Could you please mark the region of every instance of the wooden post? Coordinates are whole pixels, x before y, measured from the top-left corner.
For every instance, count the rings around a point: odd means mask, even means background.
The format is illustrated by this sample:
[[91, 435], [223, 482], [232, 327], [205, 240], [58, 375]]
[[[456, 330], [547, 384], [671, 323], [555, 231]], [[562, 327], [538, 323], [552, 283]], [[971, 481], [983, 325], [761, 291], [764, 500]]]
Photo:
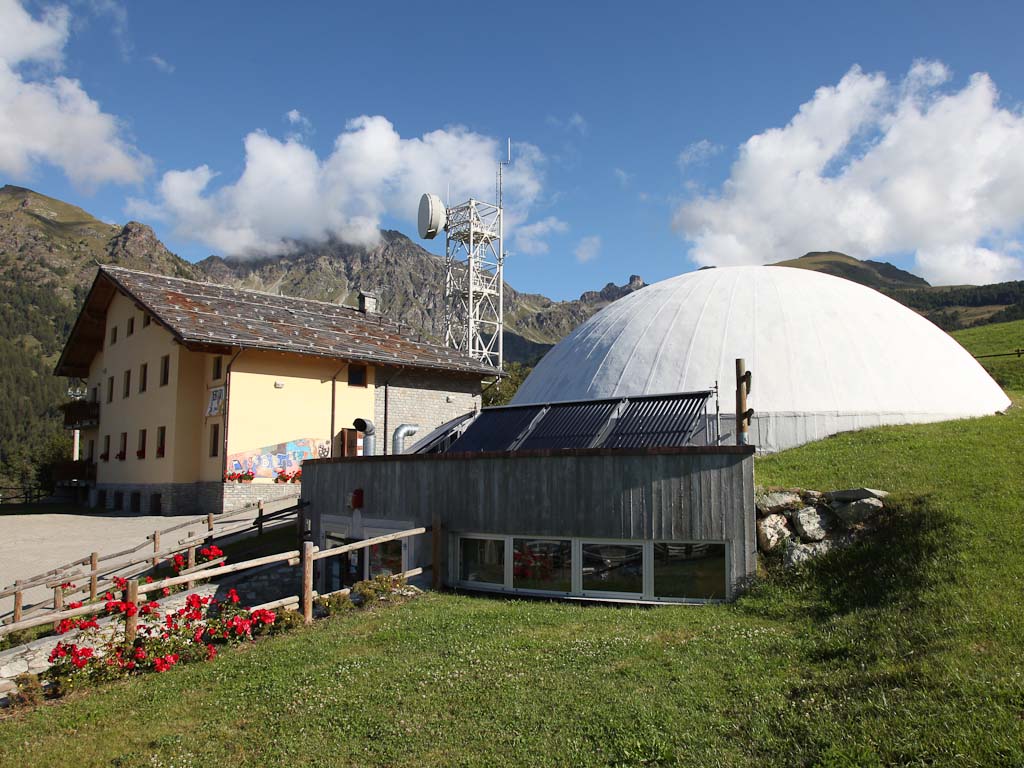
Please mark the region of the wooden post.
[[[196, 567], [196, 546], [195, 545], [188, 547], [187, 554], [187, 568], [190, 569]], [[191, 590], [195, 587], [196, 581], [189, 581], [187, 584], [187, 588]], [[188, 540], [192, 538], [192, 532], [188, 532], [187, 536]]]
[[302, 579], [301, 601], [303, 613], [304, 621], [307, 625], [312, 623], [313, 566], [314, 545], [312, 541], [305, 541], [302, 546], [301, 555]]
[[257, 521], [258, 535], [262, 535], [264, 523], [263, 524], [264, 510], [264, 503], [261, 498], [258, 502], [258, 514]]
[[138, 601], [138, 579], [133, 579], [128, 582], [125, 600], [129, 603], [136, 605], [136, 612], [126, 612], [125, 619], [125, 643], [133, 643], [136, 638], [138, 619], [137, 611]]
[[208, 544], [212, 543], [213, 539], [214, 523], [214, 516], [212, 512], [207, 514], [207, 527], [208, 535], [206, 539], [206, 543]]
[[14, 602], [13, 623], [21, 622], [23, 607], [23, 592], [19, 589], [14, 596]]
[[[53, 606], [54, 611], [59, 613], [63, 608], [63, 587], [59, 585], [54, 587]], [[60, 622], [54, 622], [55, 630]]]
[[[153, 534], [153, 547], [154, 555], [160, 551], [160, 531], [156, 530]], [[152, 564], [154, 568], [158, 566], [158, 558], [154, 556], [152, 560]]]
[[438, 592], [441, 588], [443, 583], [442, 558], [442, 527], [440, 515], [436, 510], [432, 516], [432, 524], [431, 528], [432, 540], [432, 589]]
[[98, 594], [98, 578], [97, 574], [99, 557], [99, 552], [92, 552], [90, 558], [90, 601], [96, 601]]
[[747, 397], [751, 388], [751, 373], [746, 369], [745, 360], [741, 358], [735, 360], [736, 376], [736, 445], [748, 445], [748, 432], [753, 411], [747, 407]]

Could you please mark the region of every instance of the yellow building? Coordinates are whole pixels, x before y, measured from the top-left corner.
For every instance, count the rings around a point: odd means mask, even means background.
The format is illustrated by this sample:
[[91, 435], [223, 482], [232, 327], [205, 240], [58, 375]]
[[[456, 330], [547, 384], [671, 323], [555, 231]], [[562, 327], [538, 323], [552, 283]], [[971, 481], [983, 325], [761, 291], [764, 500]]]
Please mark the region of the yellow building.
[[375, 454], [393, 453], [405, 433], [418, 440], [445, 422], [479, 408], [482, 378], [496, 375], [496, 370], [453, 350], [419, 339], [411, 328], [376, 314], [376, 297], [361, 293], [359, 308], [250, 291], [105, 266], [99, 270], [54, 373], [84, 380], [88, 397], [65, 408], [66, 426], [80, 430], [79, 480], [87, 487], [90, 506], [153, 514], [186, 514], [238, 507], [257, 498], [269, 499], [294, 493], [303, 459], [363, 454], [364, 436], [352, 427], [357, 418], [375, 426]]

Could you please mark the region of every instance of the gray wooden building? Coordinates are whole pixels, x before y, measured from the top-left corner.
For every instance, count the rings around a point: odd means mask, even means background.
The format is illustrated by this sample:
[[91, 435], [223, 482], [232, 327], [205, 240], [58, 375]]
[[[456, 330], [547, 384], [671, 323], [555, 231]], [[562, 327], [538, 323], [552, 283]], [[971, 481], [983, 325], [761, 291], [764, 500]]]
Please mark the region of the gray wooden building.
[[[309, 503], [315, 539], [321, 548], [431, 524], [438, 515], [443, 527], [444, 582], [449, 587], [569, 598], [669, 602], [695, 602], [732, 599], [740, 585], [755, 572], [756, 552], [752, 446], [691, 446], [680, 447], [598, 448], [431, 454], [364, 458], [306, 460], [301, 498]], [[321, 591], [381, 573], [397, 572], [431, 564], [429, 536], [383, 543], [321, 575]]]

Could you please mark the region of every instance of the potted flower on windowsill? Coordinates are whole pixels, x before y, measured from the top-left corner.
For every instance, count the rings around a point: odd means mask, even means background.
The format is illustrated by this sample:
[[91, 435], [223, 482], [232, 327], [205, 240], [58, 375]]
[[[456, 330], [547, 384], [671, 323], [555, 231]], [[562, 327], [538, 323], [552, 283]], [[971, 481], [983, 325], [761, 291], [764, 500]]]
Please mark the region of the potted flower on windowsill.
[[146, 455], [146, 454], [145, 450], [141, 449], [136, 452], [137, 459], [144, 459]]
[[124, 461], [126, 457], [126, 455], [124, 451], [122, 451], [117, 454], [115, 458], [120, 461]]
[[301, 483], [302, 477], [302, 470], [300, 469], [291, 475], [290, 480], [291, 483]]
[[105, 462], [109, 460], [109, 455], [108, 451], [100, 454], [100, 455], [99, 459]]
[[246, 471], [239, 473], [238, 481], [242, 483], [252, 483], [254, 476], [254, 472], [251, 470], [246, 470]]
[[163, 458], [165, 454], [165, 452], [163, 448], [158, 448], [156, 451], [156, 458]]
[[285, 470], [280, 470], [275, 477], [274, 482], [278, 484], [287, 483], [291, 482], [291, 475]]

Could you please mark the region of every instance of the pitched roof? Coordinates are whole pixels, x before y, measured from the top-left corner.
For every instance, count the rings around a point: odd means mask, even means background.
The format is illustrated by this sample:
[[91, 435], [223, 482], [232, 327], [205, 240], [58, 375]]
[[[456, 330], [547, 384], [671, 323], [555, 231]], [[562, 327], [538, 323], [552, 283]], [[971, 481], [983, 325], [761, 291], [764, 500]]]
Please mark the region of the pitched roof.
[[101, 266], [55, 370], [56, 375], [86, 376], [93, 357], [102, 346], [105, 330], [105, 311], [115, 291], [119, 289], [136, 301], [181, 343], [191, 349], [251, 348], [480, 376], [497, 374], [497, 370], [457, 351], [422, 339], [411, 327], [377, 314], [368, 315], [356, 309], [336, 304], [229, 287], [108, 266]]

